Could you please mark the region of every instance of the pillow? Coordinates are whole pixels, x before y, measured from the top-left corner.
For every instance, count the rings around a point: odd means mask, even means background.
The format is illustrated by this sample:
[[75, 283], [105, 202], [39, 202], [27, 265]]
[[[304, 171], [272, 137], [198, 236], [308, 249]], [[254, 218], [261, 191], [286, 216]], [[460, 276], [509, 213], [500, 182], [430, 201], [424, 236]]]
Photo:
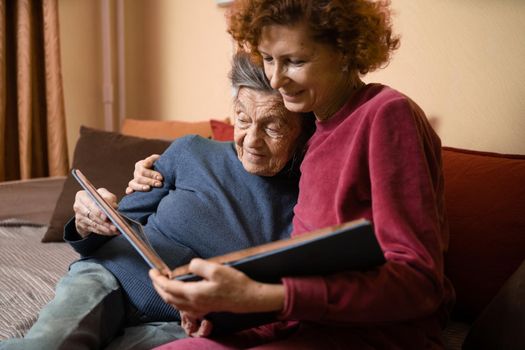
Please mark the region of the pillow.
[[476, 350], [493, 349], [520, 350], [525, 349], [525, 270], [525, 260], [519, 268], [504, 285], [473, 325], [468, 333], [463, 345], [463, 350]]
[[233, 141], [234, 133], [234, 129], [233, 125], [229, 124], [229, 123], [217, 120], [211, 119], [210, 122], [212, 133], [212, 137], [214, 140], [221, 141]]
[[[74, 153], [72, 167], [80, 169], [91, 181], [97, 187], [104, 187], [116, 194], [119, 200], [124, 194], [125, 188], [132, 176], [135, 162], [153, 153], [161, 153], [170, 145], [170, 141], [141, 138], [93, 129], [82, 126], [80, 130], [80, 137], [76, 145]], [[42, 242], [50, 242], [63, 241], [63, 228], [65, 224], [74, 214], [72, 206], [77, 191], [81, 189], [70, 173], [65, 182], [61, 193], [58, 198], [48, 229], [42, 238]]]
[[445, 184], [445, 198], [450, 230], [450, 239], [449, 250], [445, 257], [445, 269], [455, 288], [457, 299], [454, 318], [469, 321], [475, 319], [491, 300], [509, 277], [518, 267], [525, 258], [525, 156], [462, 150], [448, 147], [443, 147], [443, 165]]
[[[189, 134], [196, 134], [206, 138], [212, 138], [212, 128], [209, 120], [196, 122], [169, 120], [143, 120], [131, 119], [125, 118], [121, 128], [121, 134], [146, 138], [164, 139], [171, 140]], [[228, 118], [224, 120], [220, 122], [227, 122]]]

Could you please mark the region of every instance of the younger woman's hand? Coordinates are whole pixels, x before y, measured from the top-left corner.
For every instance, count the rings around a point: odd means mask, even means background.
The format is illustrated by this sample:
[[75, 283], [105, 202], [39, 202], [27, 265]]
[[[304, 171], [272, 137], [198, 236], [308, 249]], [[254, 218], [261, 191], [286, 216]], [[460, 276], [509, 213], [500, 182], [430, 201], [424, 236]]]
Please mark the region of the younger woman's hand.
[[162, 185], [163, 177], [159, 172], [152, 170], [154, 162], [159, 159], [160, 155], [154, 154], [146, 158], [135, 163], [135, 167], [133, 175], [134, 177], [130, 182], [129, 180], [128, 186], [125, 191], [127, 195], [135, 191], [139, 191], [144, 192], [151, 190], [152, 187], [161, 187]]
[[150, 277], [156, 290], [163, 300], [180, 311], [186, 313], [190, 320], [202, 320], [209, 312], [220, 312], [224, 311], [238, 313], [281, 311], [284, 305], [284, 286], [280, 284], [268, 284], [255, 281], [251, 279], [243, 273], [231, 267], [196, 258], [190, 262], [189, 271], [203, 278], [200, 282], [184, 282], [174, 279], [169, 279], [155, 269], [150, 270]]

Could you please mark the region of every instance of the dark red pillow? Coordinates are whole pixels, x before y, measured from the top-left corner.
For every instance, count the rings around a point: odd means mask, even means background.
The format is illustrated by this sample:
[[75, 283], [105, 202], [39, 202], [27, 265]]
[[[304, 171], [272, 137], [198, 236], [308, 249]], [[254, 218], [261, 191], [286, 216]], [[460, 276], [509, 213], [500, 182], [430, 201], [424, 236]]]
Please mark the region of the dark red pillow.
[[233, 125], [226, 123], [222, 121], [211, 119], [210, 122], [211, 127], [212, 131], [212, 137], [214, 140], [221, 141], [233, 141], [234, 129]]
[[473, 320], [485, 307], [525, 258], [525, 156], [462, 150], [448, 147], [443, 147], [443, 167], [444, 171], [446, 204], [450, 229], [450, 245], [445, 261], [446, 273], [451, 280], [456, 290], [457, 300], [455, 311], [456, 317], [467, 320]]

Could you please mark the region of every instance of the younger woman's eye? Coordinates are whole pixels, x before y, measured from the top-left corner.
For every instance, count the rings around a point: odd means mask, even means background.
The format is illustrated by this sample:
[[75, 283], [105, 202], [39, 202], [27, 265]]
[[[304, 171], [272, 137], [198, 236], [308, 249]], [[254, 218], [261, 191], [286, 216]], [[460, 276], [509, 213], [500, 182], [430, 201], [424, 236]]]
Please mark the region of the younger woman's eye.
[[299, 66], [305, 63], [306, 62], [305, 60], [301, 58], [294, 57], [288, 56], [290, 57], [286, 57], [286, 58], [284, 61], [285, 63], [290, 65]]
[[262, 55], [263, 60], [267, 63], [271, 63], [273, 60], [274, 59], [270, 56], [264, 55]]
[[300, 60], [290, 59], [289, 61], [292, 65], [297, 66], [302, 66], [305, 62], [306, 61]]

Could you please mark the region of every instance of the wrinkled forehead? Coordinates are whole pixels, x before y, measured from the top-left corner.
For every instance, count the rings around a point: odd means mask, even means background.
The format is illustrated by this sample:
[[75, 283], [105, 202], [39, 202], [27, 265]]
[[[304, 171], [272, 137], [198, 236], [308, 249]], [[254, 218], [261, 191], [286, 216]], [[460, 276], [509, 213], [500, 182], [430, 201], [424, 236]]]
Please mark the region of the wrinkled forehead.
[[239, 92], [234, 102], [235, 107], [241, 110], [253, 118], [271, 118], [282, 119], [287, 122], [289, 118], [297, 118], [296, 114], [289, 112], [285, 107], [281, 95], [277, 92], [270, 92], [260, 91], [244, 87], [242, 87]]

